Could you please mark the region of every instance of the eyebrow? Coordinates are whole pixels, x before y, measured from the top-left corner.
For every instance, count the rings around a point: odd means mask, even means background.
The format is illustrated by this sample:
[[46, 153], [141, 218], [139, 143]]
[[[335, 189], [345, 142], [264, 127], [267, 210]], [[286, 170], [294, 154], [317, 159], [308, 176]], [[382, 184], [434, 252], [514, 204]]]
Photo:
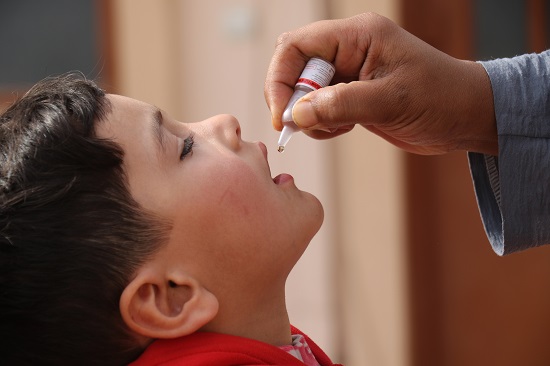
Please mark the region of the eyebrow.
[[165, 151], [166, 147], [165, 142], [164, 135], [162, 127], [163, 121], [162, 111], [157, 107], [153, 107], [151, 115], [152, 127], [152, 132], [158, 147], [157, 151]]

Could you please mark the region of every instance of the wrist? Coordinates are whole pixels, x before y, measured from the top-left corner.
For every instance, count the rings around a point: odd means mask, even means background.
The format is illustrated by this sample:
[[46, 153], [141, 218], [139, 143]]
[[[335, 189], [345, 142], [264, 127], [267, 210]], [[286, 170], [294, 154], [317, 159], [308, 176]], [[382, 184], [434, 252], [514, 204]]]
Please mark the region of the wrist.
[[458, 149], [464, 150], [492, 155], [498, 155], [498, 139], [493, 94], [490, 79], [484, 67], [479, 63], [471, 61], [460, 61], [463, 72], [464, 88], [462, 91], [465, 97], [464, 111], [463, 116], [459, 122], [463, 127], [463, 134], [459, 142]]

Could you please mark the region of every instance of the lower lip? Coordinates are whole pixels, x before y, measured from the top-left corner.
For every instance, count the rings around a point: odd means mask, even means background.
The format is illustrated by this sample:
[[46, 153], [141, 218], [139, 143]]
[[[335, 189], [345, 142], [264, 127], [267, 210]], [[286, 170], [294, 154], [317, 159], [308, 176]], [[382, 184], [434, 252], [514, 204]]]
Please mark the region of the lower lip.
[[275, 184], [279, 185], [283, 184], [287, 182], [293, 182], [293, 178], [291, 175], [287, 174], [281, 174], [273, 178], [273, 180]]

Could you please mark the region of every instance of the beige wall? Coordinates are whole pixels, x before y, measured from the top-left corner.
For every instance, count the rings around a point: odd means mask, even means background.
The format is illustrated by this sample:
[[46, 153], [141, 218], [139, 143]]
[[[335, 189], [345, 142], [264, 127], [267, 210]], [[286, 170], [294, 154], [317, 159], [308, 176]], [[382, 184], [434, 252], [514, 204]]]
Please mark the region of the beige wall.
[[116, 59], [115, 81], [119, 92], [157, 105], [183, 121], [197, 121], [219, 113], [231, 113], [239, 119], [245, 140], [263, 140], [268, 147], [273, 176], [283, 171], [291, 173], [299, 187], [315, 194], [322, 202], [325, 209], [325, 223], [292, 273], [287, 285], [290, 320], [319, 343], [335, 361], [344, 362], [348, 365], [407, 365], [407, 354], [404, 275], [402, 252], [402, 218], [401, 155], [387, 144], [359, 129], [337, 141], [313, 141], [300, 134], [293, 137], [283, 155], [276, 152], [277, 133], [270, 126], [270, 117], [263, 96], [263, 84], [267, 68], [278, 34], [316, 20], [330, 17], [345, 17], [368, 10], [377, 11], [395, 20], [395, 1], [282, 0], [274, 1], [232, 0], [173, 1], [144, 0], [115, 0], [114, 4]]
[[[348, 365], [409, 365], [409, 354], [405, 268], [403, 161], [402, 153], [387, 143], [357, 127], [352, 133], [336, 141], [336, 159], [334, 176], [337, 176], [338, 228], [340, 252], [340, 295], [342, 299], [339, 309], [344, 333], [346, 337], [341, 349]], [[331, 17], [342, 18], [369, 11], [378, 13], [398, 22], [398, 0], [332, 0], [329, 7]]]
[[179, 29], [180, 22], [178, 15], [179, 2], [173, 1], [127, 0], [111, 0], [114, 21], [113, 30], [114, 58], [116, 62], [114, 76], [114, 82], [117, 87], [116, 92], [157, 105], [162, 108], [173, 113], [179, 110], [181, 95], [181, 89], [178, 81], [178, 76], [181, 71], [181, 63], [178, 57], [177, 47], [180, 42]]

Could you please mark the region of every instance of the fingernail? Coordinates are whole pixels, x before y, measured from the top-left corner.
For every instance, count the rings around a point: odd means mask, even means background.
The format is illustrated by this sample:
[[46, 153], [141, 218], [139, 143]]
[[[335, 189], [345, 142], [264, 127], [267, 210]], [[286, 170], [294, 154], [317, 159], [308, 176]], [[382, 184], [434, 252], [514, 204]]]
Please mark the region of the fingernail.
[[295, 124], [302, 129], [306, 129], [310, 128], [314, 126], [318, 123], [317, 117], [310, 101], [308, 99], [303, 101], [298, 101], [294, 106], [292, 110], [292, 116]]

